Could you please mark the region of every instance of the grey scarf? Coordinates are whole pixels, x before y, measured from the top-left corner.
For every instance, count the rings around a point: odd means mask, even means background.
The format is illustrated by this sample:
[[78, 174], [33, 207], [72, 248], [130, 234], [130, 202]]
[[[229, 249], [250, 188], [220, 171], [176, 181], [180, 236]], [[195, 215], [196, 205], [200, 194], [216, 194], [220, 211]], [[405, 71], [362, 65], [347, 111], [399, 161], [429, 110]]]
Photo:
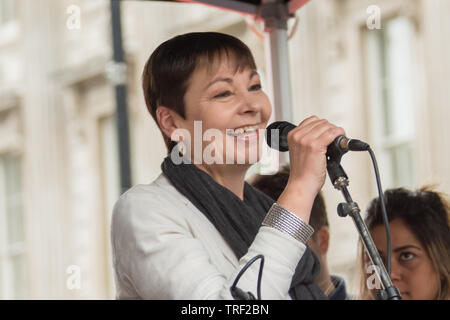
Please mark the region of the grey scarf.
[[[246, 254], [257, 233], [266, 214], [275, 201], [247, 183], [244, 186], [244, 200], [242, 200], [229, 190], [218, 183], [208, 174], [192, 164], [184, 163], [175, 166], [169, 155], [163, 162], [161, 166], [163, 172], [177, 190], [182, 194], [206, 216], [221, 234], [239, 259]], [[320, 300], [328, 298], [314, 282], [320, 271], [320, 262], [308, 246], [298, 265], [291, 284], [289, 293], [293, 299], [304, 300]]]

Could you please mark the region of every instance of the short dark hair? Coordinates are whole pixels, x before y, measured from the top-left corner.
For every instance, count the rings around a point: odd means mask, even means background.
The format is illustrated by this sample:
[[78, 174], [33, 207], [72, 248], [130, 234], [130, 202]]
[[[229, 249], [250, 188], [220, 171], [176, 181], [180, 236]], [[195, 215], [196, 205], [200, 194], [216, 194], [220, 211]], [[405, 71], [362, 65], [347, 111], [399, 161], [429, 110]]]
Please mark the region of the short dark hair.
[[[286, 166], [282, 167], [280, 171], [273, 175], [257, 175], [253, 180], [252, 185], [276, 201], [279, 197], [283, 191], [287, 184], [289, 177], [290, 172], [290, 168], [287, 164]], [[314, 229], [316, 231], [325, 226], [327, 227], [329, 226], [325, 204], [324, 199], [320, 191], [315, 198], [312, 209], [309, 223]]]
[[[177, 112], [180, 116], [185, 117], [185, 110], [184, 97], [192, 74], [199, 65], [205, 65], [210, 71], [213, 64], [223, 58], [232, 59], [235, 65], [235, 72], [240, 71], [247, 67], [256, 70], [256, 65], [250, 49], [240, 40], [230, 35], [214, 32], [196, 32], [179, 35], [166, 41], [158, 46], [151, 55], [143, 69], [142, 82], [145, 99], [148, 110], [157, 124], [156, 111], [159, 106], [165, 106]], [[162, 133], [169, 153], [176, 143]]]
[[[395, 219], [401, 219], [422, 244], [427, 252], [431, 260], [436, 271], [440, 276], [440, 290], [438, 299], [450, 299], [450, 246], [449, 205], [444, 194], [433, 191], [431, 187], [424, 187], [418, 190], [413, 191], [402, 188], [389, 189], [384, 192], [385, 204], [389, 222]], [[369, 230], [379, 225], [383, 225], [381, 206], [381, 202], [378, 197], [371, 201], [366, 212], [365, 222]], [[363, 297], [367, 294], [364, 283], [361, 287]]]

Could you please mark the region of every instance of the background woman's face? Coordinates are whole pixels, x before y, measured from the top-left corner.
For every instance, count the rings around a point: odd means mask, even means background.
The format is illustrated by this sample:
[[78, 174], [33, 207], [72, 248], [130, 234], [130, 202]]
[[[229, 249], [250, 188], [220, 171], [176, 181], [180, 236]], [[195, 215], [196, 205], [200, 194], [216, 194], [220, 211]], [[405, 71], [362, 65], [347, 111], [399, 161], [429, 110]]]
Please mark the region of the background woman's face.
[[[216, 133], [220, 133], [221, 140], [214, 136], [210, 139], [215, 141], [213, 155], [222, 157], [224, 163], [243, 163], [237, 161], [245, 161], [246, 164], [258, 161], [261, 153], [261, 144], [264, 138], [263, 134], [271, 113], [271, 106], [267, 95], [262, 91], [260, 77], [256, 71], [248, 68], [235, 72], [235, 67], [233, 61], [223, 58], [217, 66], [209, 71], [204, 67], [197, 67], [190, 79], [184, 99], [185, 105], [185, 120], [182, 125], [190, 131], [192, 141], [194, 141], [194, 120], [201, 121], [203, 132], [208, 131], [215, 133], [209, 129], [217, 129]], [[204, 141], [202, 145], [202, 151], [210, 145], [207, 150], [211, 150], [211, 141]], [[194, 157], [194, 150], [191, 148], [191, 156]], [[257, 156], [255, 160], [253, 154]]]
[[[434, 268], [431, 260], [424, 247], [405, 223], [402, 219], [395, 219], [390, 222], [391, 242], [391, 276], [393, 284], [399, 289], [403, 299], [408, 300], [429, 300], [436, 299], [438, 295], [439, 281], [438, 275]], [[384, 225], [377, 225], [370, 231], [374, 242], [385, 264], [386, 264], [386, 235]]]

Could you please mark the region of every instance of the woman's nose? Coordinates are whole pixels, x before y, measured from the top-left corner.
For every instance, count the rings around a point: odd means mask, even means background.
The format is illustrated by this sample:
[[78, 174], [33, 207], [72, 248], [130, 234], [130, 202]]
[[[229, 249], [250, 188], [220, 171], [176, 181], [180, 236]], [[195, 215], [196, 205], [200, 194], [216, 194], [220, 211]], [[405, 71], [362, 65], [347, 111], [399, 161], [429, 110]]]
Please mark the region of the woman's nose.
[[399, 282], [401, 279], [401, 266], [396, 262], [394, 257], [392, 257], [391, 262], [391, 279], [394, 285], [396, 283], [394, 282]]
[[261, 106], [260, 102], [255, 99], [251, 97], [243, 97], [239, 111], [239, 113], [244, 114], [248, 114], [257, 113], [261, 110], [262, 106]]

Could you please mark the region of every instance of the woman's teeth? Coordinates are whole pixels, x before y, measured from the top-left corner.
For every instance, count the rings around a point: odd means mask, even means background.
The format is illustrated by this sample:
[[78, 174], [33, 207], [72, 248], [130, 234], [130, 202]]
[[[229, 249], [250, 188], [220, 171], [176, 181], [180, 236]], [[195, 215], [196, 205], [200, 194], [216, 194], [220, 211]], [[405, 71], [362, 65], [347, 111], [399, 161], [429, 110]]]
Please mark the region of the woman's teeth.
[[233, 136], [237, 136], [243, 134], [251, 133], [256, 131], [259, 127], [258, 125], [254, 125], [252, 126], [248, 126], [235, 129], [227, 129], [227, 134]]

